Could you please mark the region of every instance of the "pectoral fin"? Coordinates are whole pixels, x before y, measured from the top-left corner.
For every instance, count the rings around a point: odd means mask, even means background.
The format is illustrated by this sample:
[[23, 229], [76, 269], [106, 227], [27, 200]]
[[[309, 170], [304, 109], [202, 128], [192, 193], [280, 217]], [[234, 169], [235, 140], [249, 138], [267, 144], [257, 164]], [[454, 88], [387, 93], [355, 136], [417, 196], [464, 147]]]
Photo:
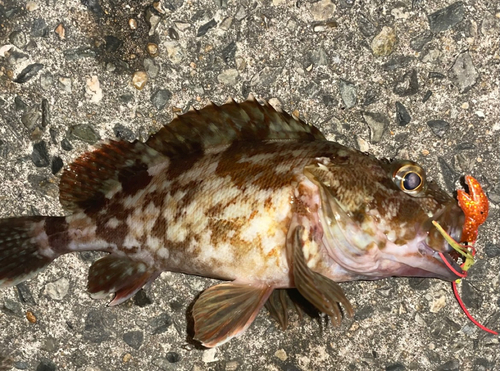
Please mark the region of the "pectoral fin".
[[293, 268], [293, 274], [295, 285], [299, 292], [312, 304], [319, 310], [331, 317], [332, 323], [336, 325], [340, 324], [342, 316], [339, 304], [342, 304], [348, 316], [352, 317], [354, 313], [351, 304], [345, 296], [341, 288], [337, 283], [322, 275], [311, 270], [307, 265], [303, 252], [304, 243], [302, 238], [304, 227], [298, 225], [293, 232], [293, 236], [289, 250], [291, 253]]
[[202, 343], [206, 347], [214, 347], [223, 344], [232, 338], [241, 334], [246, 330], [253, 321], [273, 290], [273, 288], [264, 285], [258, 286], [246, 284], [232, 283], [223, 283], [210, 288], [203, 292], [195, 303], [193, 308], [194, 326], [195, 334], [194, 338]]
[[109, 303], [110, 307], [124, 302], [131, 297], [147, 283], [153, 280], [158, 276], [159, 272], [151, 271], [144, 263], [132, 260], [128, 258], [109, 255], [94, 262], [90, 268], [89, 273], [88, 290], [94, 298], [98, 298], [105, 297], [110, 294], [115, 293], [115, 298]]

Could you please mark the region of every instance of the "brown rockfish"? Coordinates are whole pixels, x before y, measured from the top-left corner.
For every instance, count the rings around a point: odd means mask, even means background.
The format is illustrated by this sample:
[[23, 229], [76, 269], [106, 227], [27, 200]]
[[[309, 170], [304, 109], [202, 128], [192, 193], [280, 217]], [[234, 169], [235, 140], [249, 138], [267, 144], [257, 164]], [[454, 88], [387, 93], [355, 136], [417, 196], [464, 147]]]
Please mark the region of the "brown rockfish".
[[0, 220], [0, 287], [12, 286], [35, 275], [61, 254], [79, 251], [97, 250], [110, 253], [90, 266], [88, 290], [100, 297], [115, 293], [112, 305], [122, 303], [165, 270], [228, 280], [204, 291], [194, 305], [195, 338], [208, 347], [217, 346], [244, 332], [265, 303], [281, 323], [286, 325], [286, 306], [283, 289], [294, 288], [320, 311], [329, 315], [334, 323], [339, 323], [343, 312], [351, 316], [353, 311], [338, 282], [355, 280], [373, 280], [393, 276], [435, 277], [451, 281], [458, 277], [445, 265], [444, 258], [458, 273], [463, 271], [448, 252], [453, 251], [431, 222], [435, 220], [456, 240], [460, 240], [465, 216], [455, 200], [426, 178], [424, 170], [415, 162], [379, 160], [372, 156], [327, 140], [319, 130], [269, 106], [251, 99], [242, 103], [231, 101], [221, 106], [212, 105], [179, 116], [145, 142], [110, 141], [91, 152], [82, 155], [65, 170], [60, 181], [60, 200], [68, 216], [28, 216]]

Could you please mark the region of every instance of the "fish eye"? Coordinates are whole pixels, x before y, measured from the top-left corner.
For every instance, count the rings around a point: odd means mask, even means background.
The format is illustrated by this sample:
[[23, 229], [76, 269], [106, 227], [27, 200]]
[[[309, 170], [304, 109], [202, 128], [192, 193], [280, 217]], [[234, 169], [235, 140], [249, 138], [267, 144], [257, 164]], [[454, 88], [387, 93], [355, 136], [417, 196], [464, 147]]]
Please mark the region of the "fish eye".
[[425, 177], [425, 173], [423, 169], [415, 163], [407, 163], [403, 164], [394, 171], [393, 176], [393, 180], [396, 185], [403, 191], [411, 195], [416, 195], [420, 193], [425, 190], [426, 186]]

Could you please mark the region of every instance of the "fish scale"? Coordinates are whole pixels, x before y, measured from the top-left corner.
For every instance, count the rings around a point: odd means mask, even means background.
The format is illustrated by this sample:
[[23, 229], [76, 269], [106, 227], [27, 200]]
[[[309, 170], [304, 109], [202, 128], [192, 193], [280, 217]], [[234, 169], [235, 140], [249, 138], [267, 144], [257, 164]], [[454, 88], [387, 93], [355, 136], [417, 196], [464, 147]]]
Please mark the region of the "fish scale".
[[17, 217], [0, 220], [0, 287], [10, 286], [32, 277], [61, 254], [92, 250], [110, 253], [93, 263], [89, 271], [88, 291], [95, 297], [115, 296], [110, 305], [122, 303], [166, 270], [227, 280], [204, 291], [194, 303], [193, 312], [195, 338], [207, 347], [217, 346], [245, 332], [264, 304], [285, 329], [287, 322], [288, 300], [283, 290], [296, 289], [302, 297], [339, 324], [343, 313], [351, 317], [354, 310], [337, 282], [377, 279], [394, 276], [435, 277], [453, 281], [462, 270], [448, 253], [452, 249], [431, 223], [436, 222], [456, 240], [460, 239], [464, 216], [454, 199], [425, 178], [425, 171], [416, 163], [404, 160], [382, 160], [327, 140], [317, 128], [251, 99], [241, 103], [230, 101], [222, 106], [210, 105], [199, 111], [193, 110], [175, 119], [145, 142], [110, 141], [76, 159], [63, 173], [60, 184], [60, 201], [67, 212], [66, 216]]

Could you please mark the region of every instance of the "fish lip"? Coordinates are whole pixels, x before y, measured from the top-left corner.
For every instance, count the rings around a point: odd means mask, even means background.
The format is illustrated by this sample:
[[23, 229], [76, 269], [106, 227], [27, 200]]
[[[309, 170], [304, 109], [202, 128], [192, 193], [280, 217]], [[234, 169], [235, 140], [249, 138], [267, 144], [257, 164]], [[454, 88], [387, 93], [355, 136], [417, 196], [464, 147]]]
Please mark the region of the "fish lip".
[[[464, 272], [460, 265], [456, 262], [450, 254], [454, 249], [447, 243], [446, 243], [448, 250], [440, 252], [435, 250], [425, 242], [423, 240], [422, 244], [432, 257], [441, 263], [441, 264], [445, 269], [446, 274], [435, 273], [439, 278], [444, 279], [450, 281], [454, 281], [458, 279], [463, 277]], [[445, 263], [444, 258], [446, 261]]]

